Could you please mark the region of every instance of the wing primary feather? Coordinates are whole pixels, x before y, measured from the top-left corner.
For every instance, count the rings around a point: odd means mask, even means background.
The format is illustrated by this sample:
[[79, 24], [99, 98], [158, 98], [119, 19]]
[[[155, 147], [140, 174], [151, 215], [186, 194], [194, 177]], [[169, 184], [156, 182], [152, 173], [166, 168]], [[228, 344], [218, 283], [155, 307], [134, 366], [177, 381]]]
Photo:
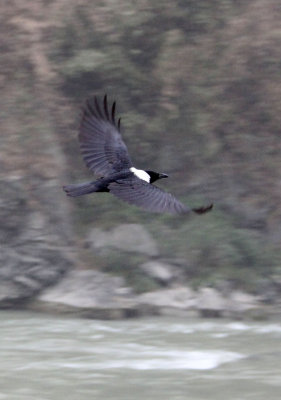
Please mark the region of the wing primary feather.
[[121, 122], [121, 118], [119, 118], [118, 121], [118, 130], [120, 131]]
[[104, 109], [107, 120], [110, 121], [110, 119], [108, 109], [107, 96], [105, 93], [104, 100]]
[[114, 100], [112, 107], [111, 117], [112, 117], [111, 119], [113, 124], [115, 125], [115, 115], [116, 103]]
[[192, 211], [198, 214], [203, 214], [209, 212], [211, 209], [212, 211], [213, 205], [214, 204], [210, 204], [210, 205], [204, 207], [204, 206], [197, 208], [193, 208]]

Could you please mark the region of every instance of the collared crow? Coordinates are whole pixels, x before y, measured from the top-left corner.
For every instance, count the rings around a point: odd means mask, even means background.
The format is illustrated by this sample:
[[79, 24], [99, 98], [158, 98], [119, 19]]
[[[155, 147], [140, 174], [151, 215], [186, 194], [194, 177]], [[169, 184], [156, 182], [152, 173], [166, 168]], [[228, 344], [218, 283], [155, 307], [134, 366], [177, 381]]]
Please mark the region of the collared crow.
[[101, 105], [96, 98], [92, 101], [87, 101], [82, 111], [82, 115], [79, 132], [79, 138], [81, 153], [88, 168], [101, 178], [94, 181], [84, 183], [62, 186], [68, 196], [74, 197], [96, 192], [108, 192], [128, 203], [132, 204], [152, 212], [178, 214], [191, 212], [192, 211], [198, 214], [202, 214], [211, 210], [214, 205], [211, 204], [205, 207], [194, 208], [190, 208], [179, 201], [172, 195], [153, 185], [154, 182], [160, 179], [168, 177], [168, 175], [148, 170], [144, 170], [136, 169], [133, 165], [126, 146], [122, 139], [120, 131], [120, 118], [116, 121], [115, 117], [116, 103], [114, 101], [111, 108], [108, 105], [106, 94]]

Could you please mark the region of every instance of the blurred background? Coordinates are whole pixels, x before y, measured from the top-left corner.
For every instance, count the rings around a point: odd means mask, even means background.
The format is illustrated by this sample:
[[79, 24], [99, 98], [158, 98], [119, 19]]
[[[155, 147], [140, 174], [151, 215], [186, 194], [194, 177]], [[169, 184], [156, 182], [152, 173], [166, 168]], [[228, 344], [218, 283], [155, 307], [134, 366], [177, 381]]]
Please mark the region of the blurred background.
[[[215, 316], [263, 318], [279, 314], [281, 283], [281, 165], [280, 161], [281, 87], [280, 63], [281, 57], [280, 0], [153, 1], [143, 0], [13, 0], [0, 5], [1, 86], [0, 207], [0, 307], [9, 309], [24, 308], [79, 313], [88, 317], [115, 318], [154, 314]], [[79, 111], [86, 98], [96, 95], [101, 98], [106, 92], [110, 101], [117, 100], [117, 114], [122, 117], [121, 130], [135, 166], [167, 173], [171, 179], [160, 182], [160, 186], [191, 206], [214, 203], [214, 211], [204, 216], [178, 217], [145, 213], [106, 194], [70, 199], [62, 192], [62, 185], [92, 179], [82, 160], [78, 143]], [[6, 312], [2, 315], [9, 335], [27, 320], [21, 315], [28, 315], [31, 326], [43, 317]], [[21, 383], [15, 398], [3, 393], [1, 398], [32, 399], [32, 391], [20, 392]], [[234, 325], [233, 330], [259, 332], [260, 325]], [[185, 385], [173, 388], [173, 398], [185, 398]], [[193, 392], [194, 398], [205, 398], [200, 379]], [[213, 335], [229, 335], [215, 325]], [[49, 396], [36, 394], [35, 399], [55, 398], [58, 393]], [[103, 329], [129, 329], [112, 324]], [[122, 399], [133, 397], [121, 390]], [[153, 354], [145, 346], [143, 354]], [[281, 331], [273, 328], [274, 338]], [[281, 384], [276, 377], [274, 388]], [[241, 398], [242, 391], [232, 397]], [[215, 391], [214, 398], [223, 398]]]

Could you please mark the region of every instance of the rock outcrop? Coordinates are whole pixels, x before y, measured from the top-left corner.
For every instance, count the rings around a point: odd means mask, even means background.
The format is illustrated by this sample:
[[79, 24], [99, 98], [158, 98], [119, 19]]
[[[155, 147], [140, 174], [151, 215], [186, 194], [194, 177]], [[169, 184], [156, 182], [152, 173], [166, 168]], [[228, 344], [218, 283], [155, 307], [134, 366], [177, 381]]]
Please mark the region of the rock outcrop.
[[138, 314], [136, 303], [132, 298], [132, 293], [131, 289], [127, 287], [122, 277], [115, 277], [98, 271], [90, 270], [72, 270], [59, 283], [54, 286], [42, 291], [35, 301], [29, 304], [29, 308], [39, 310], [77, 314], [81, 316], [93, 318], [106, 319], [127, 318]]
[[[60, 234], [61, 225], [54, 224], [52, 220], [55, 216], [45, 211], [36, 202], [32, 202], [32, 194], [27, 191], [21, 179], [13, 180], [5, 179], [0, 182], [1, 201], [0, 202], [0, 238], [1, 242], [0, 263], [0, 307], [10, 307], [15, 305], [19, 306], [27, 299], [31, 297], [45, 287], [57, 281], [72, 264], [70, 255], [71, 253], [70, 247], [67, 251], [67, 242], [66, 237]], [[52, 191], [52, 187], [48, 190]]]
[[137, 297], [137, 302], [139, 306], [143, 313], [149, 313], [161, 315], [179, 316], [191, 316], [196, 315], [196, 292], [190, 288], [186, 286], [177, 286], [177, 287], [150, 292], [142, 294]]
[[227, 308], [227, 303], [226, 298], [223, 297], [222, 294], [215, 289], [210, 287], [202, 287], [198, 293], [197, 304], [196, 306], [200, 313], [204, 317], [222, 317], [223, 313]]
[[181, 270], [176, 266], [160, 260], [151, 260], [146, 262], [139, 265], [139, 268], [147, 275], [153, 279], [164, 285], [169, 285], [180, 278], [181, 274]]
[[74, 260], [71, 242], [73, 238], [67, 202], [61, 188], [64, 175], [65, 162], [55, 134], [56, 127], [53, 123], [54, 112], [51, 119], [45, 108], [39, 106], [43, 100], [40, 90], [34, 85], [32, 94], [28, 102], [21, 101], [21, 96], [28, 96], [30, 88], [17, 87], [17, 91], [11, 82], [1, 93], [0, 106], [1, 110], [5, 115], [3, 122], [0, 152], [0, 240], [1, 244], [0, 259], [0, 307], [18, 307], [45, 287], [58, 281], [66, 271], [74, 265]]
[[202, 288], [198, 291], [194, 290], [187, 286], [179, 285], [170, 288], [157, 290], [137, 295], [131, 288], [127, 286], [123, 278], [109, 275], [98, 271], [88, 270], [73, 270], [66, 274], [60, 282], [44, 290], [33, 300], [28, 303], [29, 309], [58, 313], [66, 313], [81, 317], [100, 319], [118, 319], [143, 316], [160, 315], [175, 317], [205, 317], [209, 318], [220, 317], [226, 317], [238, 319], [249, 318], [266, 318], [270, 308], [266, 308], [260, 301], [258, 297], [239, 292], [232, 292], [225, 296], [213, 288]]

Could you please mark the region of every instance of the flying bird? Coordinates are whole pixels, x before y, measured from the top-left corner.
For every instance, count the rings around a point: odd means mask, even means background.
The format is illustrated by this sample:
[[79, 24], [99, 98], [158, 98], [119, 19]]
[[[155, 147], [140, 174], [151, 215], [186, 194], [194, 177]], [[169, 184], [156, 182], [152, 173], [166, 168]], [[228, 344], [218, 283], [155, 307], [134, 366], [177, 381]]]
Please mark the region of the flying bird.
[[192, 211], [198, 214], [202, 214], [211, 210], [213, 206], [212, 204], [205, 207], [194, 208], [190, 208], [179, 201], [171, 194], [164, 191], [157, 187], [153, 183], [160, 179], [167, 178], [168, 174], [160, 173], [150, 170], [142, 170], [134, 167], [125, 144], [120, 133], [120, 123], [121, 119], [116, 120], [115, 116], [116, 106], [116, 101], [109, 107], [106, 94], [101, 104], [95, 96], [94, 101], [87, 101], [82, 111], [82, 115], [79, 132], [79, 139], [81, 152], [87, 167], [100, 178], [94, 181], [63, 186], [64, 190], [68, 196], [75, 197], [96, 192], [108, 192], [120, 199], [126, 202], [137, 206], [148, 211], [162, 213], [178, 214], [191, 212]]

